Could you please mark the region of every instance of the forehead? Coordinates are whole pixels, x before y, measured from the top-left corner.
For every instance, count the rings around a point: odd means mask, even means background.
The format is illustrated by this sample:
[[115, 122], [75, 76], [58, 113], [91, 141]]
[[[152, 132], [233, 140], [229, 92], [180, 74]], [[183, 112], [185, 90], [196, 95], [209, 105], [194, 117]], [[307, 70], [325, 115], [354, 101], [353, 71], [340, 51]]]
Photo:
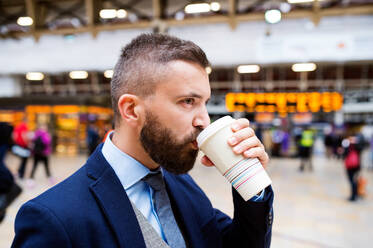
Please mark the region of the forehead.
[[211, 91], [208, 76], [204, 68], [199, 65], [195, 63], [188, 62], [178, 60], [167, 63], [162, 80], [156, 87], [156, 93], [163, 94], [171, 95], [190, 94], [197, 94], [206, 99], [210, 97]]

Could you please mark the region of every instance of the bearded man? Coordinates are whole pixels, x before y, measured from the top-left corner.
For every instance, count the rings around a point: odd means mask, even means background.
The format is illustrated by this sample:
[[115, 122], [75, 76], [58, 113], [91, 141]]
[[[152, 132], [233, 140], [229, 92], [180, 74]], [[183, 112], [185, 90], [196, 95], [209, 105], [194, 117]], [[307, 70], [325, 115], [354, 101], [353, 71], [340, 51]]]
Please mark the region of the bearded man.
[[[115, 68], [111, 84], [111, 91], [115, 122], [114, 132], [110, 133], [104, 144], [99, 145], [83, 167], [66, 180], [21, 207], [16, 219], [13, 247], [169, 247], [177, 248], [190, 247], [269, 247], [271, 242], [273, 192], [271, 187], [266, 188], [261, 194], [245, 202], [234, 189], [232, 192], [235, 211], [233, 219], [213, 208], [209, 200], [187, 173], [194, 165], [198, 151], [196, 137], [210, 122], [206, 107], [211, 93], [208, 76], [205, 70], [209, 63], [204, 52], [194, 43], [166, 35], [156, 34], [142, 34], [134, 39], [124, 48]], [[239, 119], [232, 124], [233, 135], [227, 142], [237, 154], [241, 154], [246, 157], [257, 157], [265, 167], [268, 162], [268, 156], [246, 119]], [[203, 157], [201, 162], [207, 166], [214, 166], [207, 157]]]

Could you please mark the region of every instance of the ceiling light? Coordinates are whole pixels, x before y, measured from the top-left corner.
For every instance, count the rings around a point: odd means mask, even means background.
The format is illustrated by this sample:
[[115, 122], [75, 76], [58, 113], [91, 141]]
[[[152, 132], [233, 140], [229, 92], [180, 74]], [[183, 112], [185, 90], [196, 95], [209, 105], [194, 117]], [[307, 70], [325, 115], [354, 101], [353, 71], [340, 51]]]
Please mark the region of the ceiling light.
[[303, 72], [312, 71], [316, 70], [317, 67], [315, 63], [296, 63], [298, 64], [293, 64], [292, 66], [292, 70], [295, 72]]
[[[315, 1], [313, 0], [288, 0], [286, 1], [291, 4], [306, 3], [310, 3]], [[320, 2], [324, 0], [318, 0]]]
[[127, 11], [123, 9], [119, 9], [118, 11], [117, 9], [116, 16], [118, 18], [126, 18], [127, 16]]
[[17, 20], [17, 24], [21, 26], [31, 26], [33, 23], [33, 19], [30, 17], [26, 16], [24, 17], [19, 17]]
[[265, 13], [265, 20], [269, 23], [273, 24], [278, 23], [281, 19], [281, 13], [280, 11], [276, 9], [271, 9], [273, 10], [267, 10]]
[[107, 78], [112, 78], [114, 71], [112, 70], [106, 70], [104, 73], [104, 77]]
[[186, 14], [182, 11], [178, 11], [175, 15], [175, 19], [179, 21], [184, 19], [185, 15]]
[[258, 65], [239, 65], [237, 69], [238, 73], [255, 73], [259, 72], [260, 68], [260, 66]]
[[137, 22], [138, 20], [138, 18], [136, 14], [130, 13], [128, 16], [129, 21], [133, 23], [133, 22]]
[[209, 74], [212, 72], [212, 68], [209, 66], [205, 68], [206, 73]]
[[40, 72], [28, 72], [26, 75], [26, 79], [32, 81], [39, 81], [44, 79], [44, 74]]
[[188, 4], [184, 9], [186, 13], [191, 14], [196, 13], [200, 13], [209, 12], [210, 10], [210, 5], [207, 3], [199, 3], [197, 4]]
[[71, 71], [69, 74], [70, 78], [73, 79], [84, 79], [88, 78], [88, 72], [86, 71]]
[[220, 7], [220, 3], [216, 2], [211, 2], [210, 4], [210, 8], [211, 10], [217, 12], [215, 11], [219, 11], [221, 6]]
[[112, 19], [117, 17], [117, 11], [114, 9], [102, 9], [99, 14], [102, 19]]
[[281, 12], [284, 13], [288, 13], [291, 9], [291, 5], [288, 3], [284, 2], [282, 3], [281, 3], [279, 7]]

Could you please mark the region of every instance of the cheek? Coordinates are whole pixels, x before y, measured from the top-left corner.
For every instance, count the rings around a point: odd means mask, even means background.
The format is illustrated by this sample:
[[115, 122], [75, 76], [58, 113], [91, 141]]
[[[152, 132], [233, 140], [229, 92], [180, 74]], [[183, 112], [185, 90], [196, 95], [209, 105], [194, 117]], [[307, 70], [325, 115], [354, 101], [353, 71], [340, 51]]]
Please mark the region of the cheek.
[[192, 118], [187, 113], [173, 109], [164, 109], [162, 115], [161, 113], [162, 122], [169, 128], [173, 130], [177, 131], [177, 133], [182, 134], [188, 132], [192, 127]]
[[174, 104], [170, 104], [166, 102], [161, 106], [157, 105], [150, 106], [149, 110], [156, 115], [158, 119], [167, 129], [172, 130], [172, 134], [178, 140], [176, 141], [181, 141], [193, 132], [194, 128], [193, 127], [193, 113], [184, 111], [179, 105]]

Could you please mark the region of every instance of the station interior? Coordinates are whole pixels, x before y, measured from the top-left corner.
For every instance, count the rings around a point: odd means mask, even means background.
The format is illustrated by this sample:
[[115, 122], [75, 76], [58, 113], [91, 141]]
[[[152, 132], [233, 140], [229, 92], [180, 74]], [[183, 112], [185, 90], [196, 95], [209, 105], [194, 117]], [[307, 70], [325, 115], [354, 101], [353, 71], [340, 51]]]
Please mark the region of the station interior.
[[[0, 122], [16, 127], [26, 123], [30, 137], [41, 126], [45, 126], [52, 139], [52, 151], [49, 162], [51, 176], [47, 177], [41, 165], [31, 180], [32, 159], [28, 159], [23, 179], [18, 174], [20, 160], [10, 146], [4, 162], [23, 191], [7, 209], [3, 220], [0, 224], [0, 247], [10, 247], [14, 237], [14, 221], [19, 208], [26, 202], [62, 181], [84, 165], [90, 149], [87, 143], [90, 128], [95, 130], [101, 142], [113, 127], [113, 114], [110, 94], [113, 70], [122, 48], [138, 35], [144, 33], [163, 33], [194, 42], [204, 50], [211, 64], [206, 70], [211, 85], [211, 98], [206, 107], [212, 122], [227, 115], [237, 118], [247, 118], [270, 158], [267, 168], [275, 195], [273, 229], [271, 247], [370, 247], [373, 226], [373, 0], [220, 0], [214, 1], [156, 0], [0, 0]], [[215, 207], [233, 217], [231, 187], [216, 169], [202, 166], [200, 154], [190, 174], [207, 195]], [[358, 175], [358, 197], [351, 200], [349, 179], [346, 172], [346, 146], [353, 138], [361, 143], [360, 170]], [[311, 153], [306, 165], [300, 155], [300, 147], [306, 131], [312, 132]]]

